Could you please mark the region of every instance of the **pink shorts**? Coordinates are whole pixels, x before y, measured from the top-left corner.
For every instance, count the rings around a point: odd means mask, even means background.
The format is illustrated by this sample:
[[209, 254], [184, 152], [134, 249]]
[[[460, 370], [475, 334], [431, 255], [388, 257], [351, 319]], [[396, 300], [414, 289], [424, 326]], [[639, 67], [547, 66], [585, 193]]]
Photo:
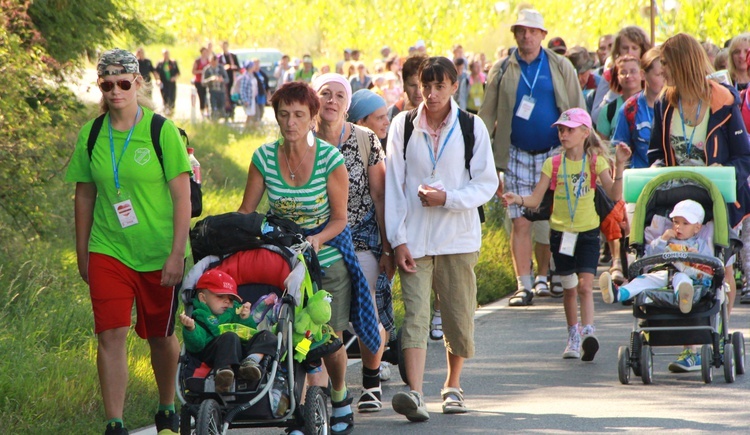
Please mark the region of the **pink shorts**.
[[90, 253], [88, 267], [89, 286], [95, 322], [95, 333], [117, 328], [131, 326], [133, 301], [136, 305], [137, 320], [135, 328], [137, 334], [142, 338], [171, 336], [174, 331], [174, 319], [178, 304], [178, 287], [164, 287], [160, 285], [161, 277], [161, 270], [148, 272], [137, 272], [110, 256], [97, 253]]

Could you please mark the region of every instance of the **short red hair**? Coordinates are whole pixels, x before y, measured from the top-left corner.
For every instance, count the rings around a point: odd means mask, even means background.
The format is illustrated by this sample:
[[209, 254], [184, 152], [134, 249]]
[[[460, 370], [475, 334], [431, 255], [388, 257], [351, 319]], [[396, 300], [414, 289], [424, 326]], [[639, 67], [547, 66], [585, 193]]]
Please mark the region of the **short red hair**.
[[274, 112], [278, 112], [279, 107], [282, 102], [288, 105], [296, 102], [308, 106], [311, 117], [315, 117], [318, 113], [320, 106], [320, 100], [316, 93], [307, 83], [299, 81], [292, 81], [284, 84], [274, 92], [271, 98], [271, 102]]

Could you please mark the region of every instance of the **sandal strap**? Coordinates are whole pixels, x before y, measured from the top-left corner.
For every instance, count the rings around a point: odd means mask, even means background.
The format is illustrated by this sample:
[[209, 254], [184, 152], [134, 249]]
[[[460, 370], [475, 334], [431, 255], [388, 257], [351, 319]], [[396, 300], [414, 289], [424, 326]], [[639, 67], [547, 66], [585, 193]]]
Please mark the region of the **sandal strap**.
[[513, 298], [518, 297], [522, 298], [526, 298], [530, 296], [531, 294], [532, 293], [528, 290], [524, 289], [519, 289], [510, 297]]
[[359, 403], [360, 402], [361, 403], [365, 397], [365, 396], [369, 396], [370, 399], [365, 400], [366, 402], [369, 401], [373, 401], [377, 400], [379, 402], [382, 400], [376, 396], [375, 393], [377, 393], [382, 396], [382, 391], [381, 387], [375, 387], [373, 388], [365, 389], [360, 397]]
[[[463, 390], [459, 388], [451, 387], [446, 387], [441, 390], [441, 396], [444, 401], [450, 398], [452, 402], [457, 402], [462, 403], [464, 400], [463, 394]], [[456, 397], [456, 399], [452, 399], [451, 396]]]
[[335, 417], [337, 416], [331, 416], [330, 419], [330, 426], [334, 426], [341, 423], [345, 423], [348, 427], [349, 425], [353, 425], [354, 420], [354, 416], [352, 411], [351, 413], [341, 416]]
[[347, 392], [347, 394], [346, 398], [339, 402], [336, 402], [332, 400], [331, 403], [332, 408], [341, 408], [352, 404], [353, 400], [353, 399], [352, 395]]

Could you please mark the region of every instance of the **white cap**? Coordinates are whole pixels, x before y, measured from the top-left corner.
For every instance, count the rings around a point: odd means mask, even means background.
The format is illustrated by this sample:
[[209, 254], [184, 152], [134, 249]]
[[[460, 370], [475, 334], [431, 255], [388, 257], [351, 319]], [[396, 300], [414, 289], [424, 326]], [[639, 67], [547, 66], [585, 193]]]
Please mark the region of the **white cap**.
[[417, 41], [415, 45], [416, 48], [423, 48], [425, 47], [425, 43], [424, 40], [421, 39]]
[[683, 200], [675, 205], [674, 209], [669, 215], [670, 218], [678, 217], [682, 217], [692, 224], [703, 223], [705, 216], [704, 210], [700, 203], [693, 200]]

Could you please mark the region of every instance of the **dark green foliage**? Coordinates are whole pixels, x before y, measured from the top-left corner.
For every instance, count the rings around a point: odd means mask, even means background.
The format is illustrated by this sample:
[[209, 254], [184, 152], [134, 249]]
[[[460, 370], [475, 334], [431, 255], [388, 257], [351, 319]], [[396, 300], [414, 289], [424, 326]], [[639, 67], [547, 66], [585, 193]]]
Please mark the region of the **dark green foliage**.
[[109, 47], [116, 36], [131, 35], [137, 41], [151, 42], [149, 26], [138, 18], [134, 3], [111, 0], [36, 0], [29, 5], [28, 13], [35, 26], [44, 37], [46, 50], [50, 56], [63, 66], [87, 53], [92, 54], [95, 47]]

